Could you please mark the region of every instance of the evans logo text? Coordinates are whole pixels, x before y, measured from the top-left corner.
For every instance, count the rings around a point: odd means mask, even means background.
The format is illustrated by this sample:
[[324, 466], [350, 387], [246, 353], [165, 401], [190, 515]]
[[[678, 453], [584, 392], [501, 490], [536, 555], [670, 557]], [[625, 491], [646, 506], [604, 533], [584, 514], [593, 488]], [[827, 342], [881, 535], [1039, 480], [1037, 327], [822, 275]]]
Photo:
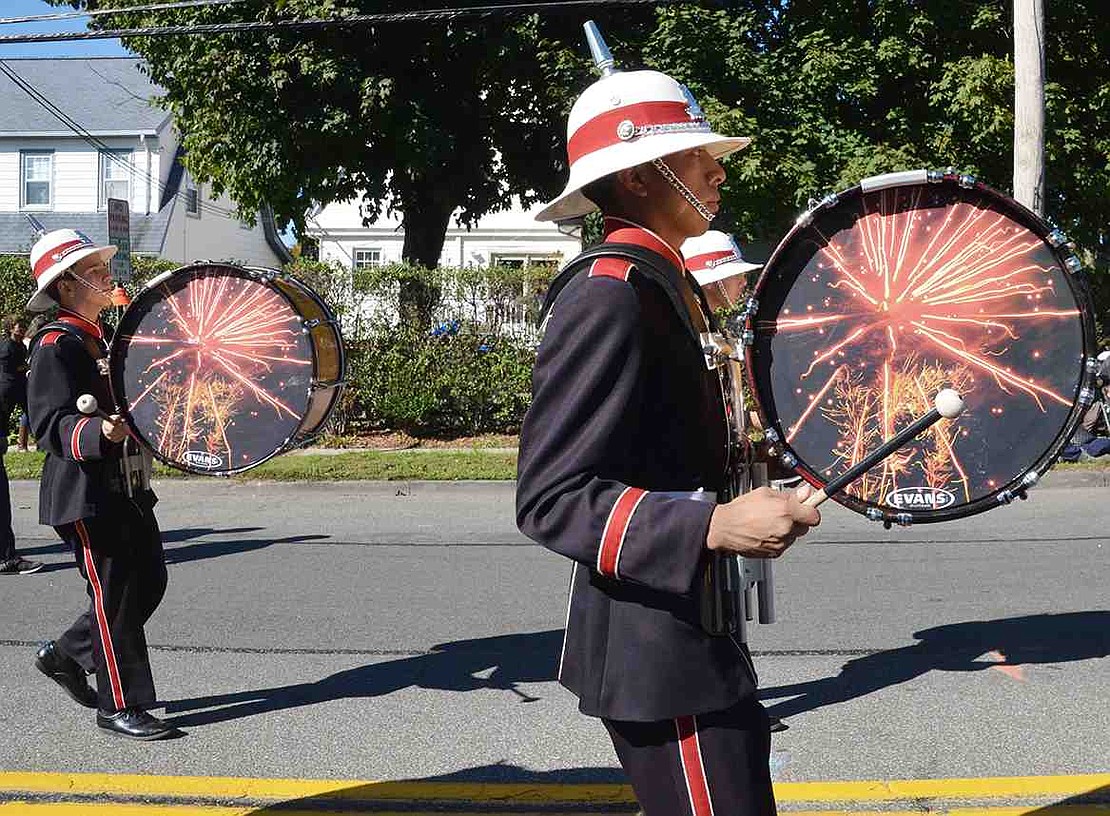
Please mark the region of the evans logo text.
[[940, 509], [952, 506], [956, 500], [955, 494], [949, 491], [938, 488], [918, 486], [898, 489], [887, 496], [886, 501], [892, 507], [905, 510], [917, 510]]
[[223, 459], [218, 455], [205, 451], [197, 451], [191, 450], [185, 452], [183, 456], [184, 464], [194, 467], [207, 470], [212, 470], [220, 468], [223, 464]]

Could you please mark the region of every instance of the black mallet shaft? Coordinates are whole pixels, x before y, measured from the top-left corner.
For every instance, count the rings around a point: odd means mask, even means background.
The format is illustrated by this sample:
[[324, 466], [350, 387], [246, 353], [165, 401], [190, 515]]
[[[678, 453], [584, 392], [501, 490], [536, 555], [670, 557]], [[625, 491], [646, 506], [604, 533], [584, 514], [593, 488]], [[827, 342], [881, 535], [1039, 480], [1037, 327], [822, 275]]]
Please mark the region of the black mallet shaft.
[[803, 503], [815, 508], [903, 446], [942, 418], [954, 419], [963, 412], [965, 405], [959, 393], [952, 389], [943, 389], [938, 393], [931, 410], [885, 442], [881, 446], [851, 468], [829, 482], [821, 489], [810, 495]]

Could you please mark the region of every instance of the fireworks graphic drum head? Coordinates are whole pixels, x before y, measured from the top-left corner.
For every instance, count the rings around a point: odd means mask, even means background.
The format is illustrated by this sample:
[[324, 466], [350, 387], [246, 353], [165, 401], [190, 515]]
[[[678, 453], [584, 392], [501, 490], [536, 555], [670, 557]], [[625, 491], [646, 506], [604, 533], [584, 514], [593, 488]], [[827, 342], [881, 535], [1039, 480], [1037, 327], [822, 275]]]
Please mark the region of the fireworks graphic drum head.
[[909, 514], [912, 521], [937, 521], [991, 508], [1031, 471], [1046, 469], [1078, 421], [1077, 401], [1086, 379], [1085, 360], [1093, 345], [1093, 327], [1085, 294], [1047, 238], [1050, 229], [1027, 210], [981, 184], [968, 188], [951, 180], [863, 192], [858, 186], [816, 210], [780, 244], [756, 286], [757, 311], [748, 326], [756, 333], [749, 364], [762, 411], [808, 479], [824, 485], [930, 409], [940, 388], [954, 388], [964, 396], [968, 409], [956, 420], [943, 420], [850, 486], [840, 500], [857, 511]]
[[255, 465], [278, 453], [298, 428], [310, 405], [315, 355], [301, 315], [267, 276], [224, 265], [201, 265], [182, 269], [141, 293], [123, 315], [111, 348], [112, 389], [132, 428], [161, 460], [185, 470], [204, 473], [233, 473]]

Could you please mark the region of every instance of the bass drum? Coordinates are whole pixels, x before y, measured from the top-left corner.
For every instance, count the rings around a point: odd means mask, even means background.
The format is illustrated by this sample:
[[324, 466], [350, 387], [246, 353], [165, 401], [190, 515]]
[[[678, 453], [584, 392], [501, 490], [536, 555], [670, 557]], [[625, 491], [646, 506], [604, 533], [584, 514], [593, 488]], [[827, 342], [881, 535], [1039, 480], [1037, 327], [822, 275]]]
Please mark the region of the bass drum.
[[122, 315], [111, 345], [110, 377], [116, 403], [135, 434], [162, 462], [189, 473], [227, 475], [245, 471], [285, 451], [306, 444], [322, 432], [341, 395], [346, 363], [342, 340], [335, 319], [321, 299], [301, 281], [277, 271], [214, 263], [198, 263], [154, 278]]
[[1018, 497], [1048, 469], [1075, 428], [1092, 396], [1094, 337], [1092, 310], [1079, 262], [1066, 238], [1024, 207], [970, 177], [921, 170], [877, 177], [825, 200], [802, 217], [772, 255], [756, 285], [745, 320], [749, 373], [773, 452], [814, 486], [823, 486], [931, 408], [938, 390], [952, 387], [963, 395], [968, 408], [957, 420], [942, 420], [835, 497], [847, 507], [888, 524], [942, 521], [987, 510]]

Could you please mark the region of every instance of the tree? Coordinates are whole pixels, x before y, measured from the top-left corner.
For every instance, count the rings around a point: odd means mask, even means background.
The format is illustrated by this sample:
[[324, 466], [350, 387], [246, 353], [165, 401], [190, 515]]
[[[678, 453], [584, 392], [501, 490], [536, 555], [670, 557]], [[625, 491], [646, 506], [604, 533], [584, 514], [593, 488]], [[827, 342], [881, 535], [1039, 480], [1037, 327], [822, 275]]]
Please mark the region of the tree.
[[[1011, 4], [1002, 0], [849, 0], [833, 4], [820, 0], [735, 0], [724, 10], [681, 7], [660, 10], [658, 25], [645, 49], [647, 60], [686, 82], [721, 129], [755, 137], [752, 147], [729, 160], [730, 182], [725, 201], [735, 230], [743, 239], [772, 244], [784, 235], [808, 199], [851, 186], [867, 175], [919, 167], [957, 167], [1006, 192], [1012, 180], [1014, 79]], [[1110, 21], [1098, 0], [1080, 0], [1046, 5], [1046, 214], [1095, 258], [1102, 274], [1110, 262], [1110, 83]]]
[[[278, 217], [304, 232], [304, 214], [313, 204], [352, 199], [363, 193], [363, 217], [370, 222], [388, 208], [403, 215], [404, 259], [429, 267], [437, 266], [450, 216], [458, 209], [462, 225], [507, 206], [515, 193], [526, 205], [555, 195], [565, 177], [565, 115], [576, 93], [591, 79], [579, 14], [542, 17], [498, 16], [469, 20], [362, 25], [309, 32], [225, 33], [209, 36], [132, 37], [124, 43], [144, 58], [151, 78], [166, 91], [162, 103], [172, 111], [183, 136], [187, 165], [193, 176], [211, 182], [216, 192], [228, 191], [248, 217], [268, 202]], [[364, 0], [250, 0], [238, 5], [123, 14], [94, 18], [94, 26], [116, 27], [243, 20], [303, 19], [404, 10], [415, 4]], [[620, 12], [620, 30], [641, 37], [652, 19], [650, 10]], [[86, 8], [135, 6], [145, 0], [91, 0], [68, 3]], [[602, 24], [618, 19], [616, 11], [597, 15]]]

